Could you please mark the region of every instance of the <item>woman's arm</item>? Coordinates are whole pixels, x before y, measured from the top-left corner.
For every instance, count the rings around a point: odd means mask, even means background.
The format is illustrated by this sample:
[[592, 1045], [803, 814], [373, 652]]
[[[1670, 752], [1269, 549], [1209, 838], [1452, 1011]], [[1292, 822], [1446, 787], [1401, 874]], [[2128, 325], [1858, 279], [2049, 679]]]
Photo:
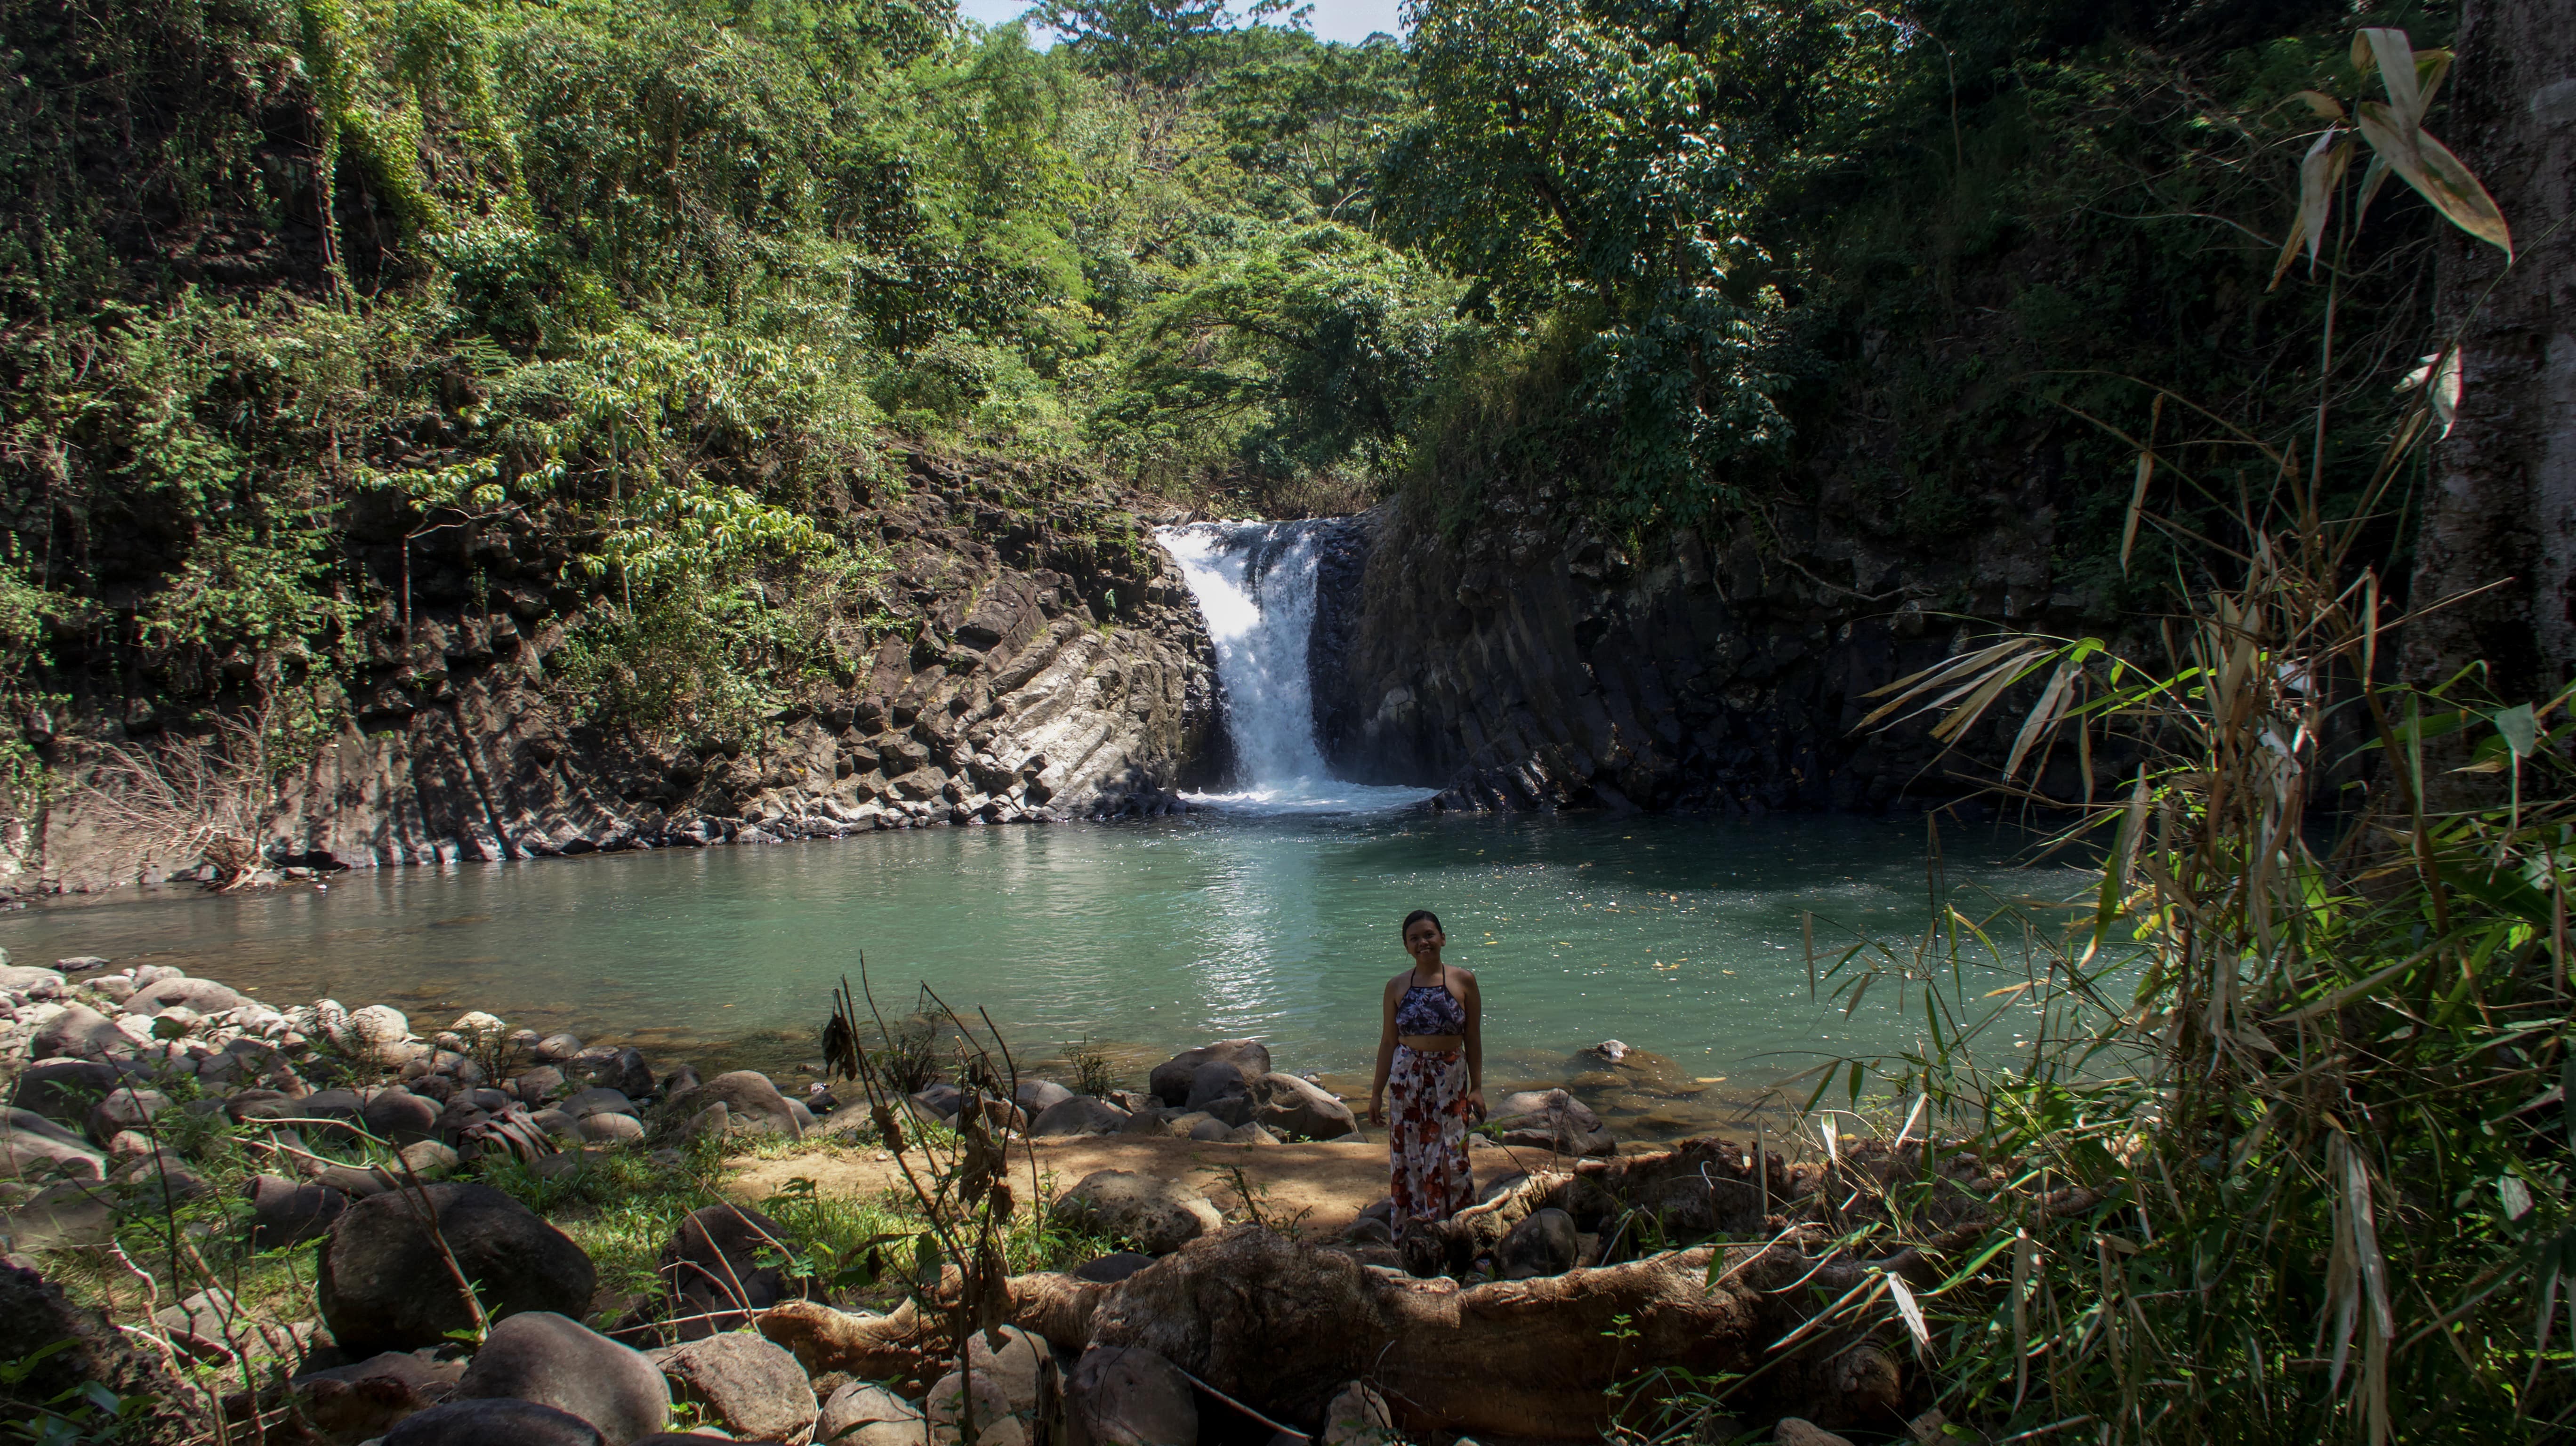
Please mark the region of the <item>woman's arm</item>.
[[1383, 1124], [1383, 1097], [1390, 1077], [1393, 1055], [1397, 1040], [1395, 1017], [1396, 985], [1391, 979], [1382, 992], [1381, 1008], [1382, 1028], [1369, 1100], [1368, 1119], [1373, 1124]]
[[1468, 1100], [1476, 1118], [1481, 1121], [1485, 1117], [1486, 1107], [1482, 1090], [1481, 1007], [1480, 988], [1472, 971], [1461, 970], [1466, 1022], [1464, 1036], [1465, 1051], [1471, 1084]]

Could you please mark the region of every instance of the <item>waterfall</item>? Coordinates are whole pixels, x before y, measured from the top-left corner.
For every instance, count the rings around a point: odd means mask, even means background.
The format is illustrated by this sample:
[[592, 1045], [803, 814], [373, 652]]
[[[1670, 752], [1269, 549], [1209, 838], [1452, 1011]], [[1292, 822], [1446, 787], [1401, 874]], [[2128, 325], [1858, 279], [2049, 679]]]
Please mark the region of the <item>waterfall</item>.
[[1322, 811], [1389, 808], [1421, 799], [1424, 790], [1354, 785], [1330, 777], [1316, 740], [1309, 649], [1315, 615], [1318, 562], [1315, 534], [1326, 522], [1199, 522], [1156, 529], [1155, 538], [1177, 562], [1213, 640], [1237, 772], [1237, 792], [1191, 796], [1193, 801], [1254, 811]]

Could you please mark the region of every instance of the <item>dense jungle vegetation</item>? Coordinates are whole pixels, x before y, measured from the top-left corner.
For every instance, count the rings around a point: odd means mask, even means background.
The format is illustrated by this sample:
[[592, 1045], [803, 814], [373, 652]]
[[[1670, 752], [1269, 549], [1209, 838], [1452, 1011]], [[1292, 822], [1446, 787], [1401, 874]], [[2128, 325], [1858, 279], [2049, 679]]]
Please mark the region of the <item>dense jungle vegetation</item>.
[[[330, 678], [368, 614], [407, 622], [414, 591], [464, 601], [506, 565], [593, 607], [557, 682], [631, 711], [639, 673], [682, 677], [713, 705], [829, 658], [833, 617], [866, 616], [873, 554], [853, 522], [899, 450], [919, 445], [1068, 460], [1235, 512], [1344, 510], [1407, 487], [1465, 526], [1485, 489], [1563, 477], [1598, 523], [1640, 535], [1667, 521], [1724, 526], [1842, 475], [1903, 535], [1931, 546], [1975, 537], [1998, 476], [2049, 472], [2114, 536], [2125, 462], [2059, 404], [2137, 419], [2146, 381], [2181, 380], [2258, 428], [2307, 383], [2316, 287], [2263, 287], [2306, 119], [2289, 94], [2350, 79], [2334, 6], [1932, 2], [1889, 13], [1839, 1], [1424, 2], [1410, 40], [1326, 45], [1281, 19], [1239, 26], [1212, 0], [1111, 0], [1032, 12], [1069, 39], [1047, 51], [927, 0], [691, 0], [648, 6], [496, 0], [186, 0], [151, 6], [11, 0], [0, 171], [18, 204], [0, 232], [0, 473], [8, 541], [5, 666], [37, 736], [191, 718], [207, 699], [264, 699], [275, 731], [310, 738], [338, 715]], [[2405, 359], [2373, 322], [2420, 315], [2428, 249], [2412, 197], [2390, 199], [2343, 303], [2357, 388], [2385, 384]], [[2448, 21], [2402, 4], [2374, 17], [2438, 43]]]

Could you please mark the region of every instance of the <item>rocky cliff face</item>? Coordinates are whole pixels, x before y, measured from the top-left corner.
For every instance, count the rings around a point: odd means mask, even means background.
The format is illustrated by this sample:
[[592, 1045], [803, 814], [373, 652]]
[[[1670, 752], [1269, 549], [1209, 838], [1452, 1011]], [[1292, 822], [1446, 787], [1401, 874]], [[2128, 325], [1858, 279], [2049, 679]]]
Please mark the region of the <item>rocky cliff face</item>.
[[1780, 535], [1673, 533], [1632, 552], [1584, 529], [1549, 486], [1486, 499], [1479, 521], [1455, 537], [1397, 503], [1378, 509], [1348, 532], [1335, 566], [1358, 584], [1329, 594], [1315, 661], [1320, 737], [1331, 765], [1354, 780], [1446, 785], [1438, 806], [1454, 808], [1899, 808], [1960, 795], [1920, 728], [1858, 734], [1867, 692], [1936, 661], [1976, 631], [1953, 612], [2035, 626], [2076, 625], [2099, 606], [2078, 592], [2051, 590], [2053, 508], [2034, 494], [1970, 556], [1932, 557], [1819, 512], [1781, 520]]
[[1137, 523], [1152, 501], [1098, 488], [1031, 509], [975, 466], [916, 455], [902, 494], [879, 499], [867, 516], [893, 559], [872, 652], [845, 660], [848, 681], [802, 690], [780, 714], [742, 736], [686, 749], [583, 718], [580, 703], [550, 684], [546, 664], [581, 618], [541, 587], [496, 588], [489, 612], [433, 604], [416, 612], [408, 640], [391, 615], [373, 621], [375, 667], [350, 683], [353, 718], [266, 798], [207, 798], [221, 781], [192, 763], [191, 741], [109, 725], [90, 735], [168, 765], [155, 798], [109, 755], [61, 745], [54, 763], [72, 782], [22, 843], [20, 882], [48, 892], [157, 881], [201, 866], [208, 815], [228, 815], [260, 841], [269, 863], [344, 867], [525, 858], [627, 849], [757, 842], [936, 824], [990, 824], [1161, 811], [1218, 728], [1212, 650], [1193, 604]]

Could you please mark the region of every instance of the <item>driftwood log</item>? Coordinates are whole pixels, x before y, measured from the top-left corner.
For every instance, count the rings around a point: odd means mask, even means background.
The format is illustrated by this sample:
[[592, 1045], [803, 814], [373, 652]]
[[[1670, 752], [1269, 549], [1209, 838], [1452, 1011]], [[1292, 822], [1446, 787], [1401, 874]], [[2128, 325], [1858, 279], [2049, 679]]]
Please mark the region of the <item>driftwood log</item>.
[[[1584, 1438], [1612, 1423], [1621, 1399], [1610, 1392], [1657, 1369], [1754, 1376], [1732, 1403], [1749, 1414], [1797, 1414], [1824, 1425], [1894, 1428], [1903, 1422], [1908, 1369], [1881, 1324], [1799, 1330], [1876, 1268], [1920, 1277], [1936, 1268], [1915, 1248], [1867, 1260], [1832, 1251], [1827, 1242], [1882, 1198], [1889, 1179], [1921, 1167], [1914, 1149], [1848, 1155], [1831, 1169], [1769, 1161], [1758, 1178], [1744, 1152], [1723, 1141], [1693, 1141], [1658, 1154], [1583, 1162], [1570, 1171], [1541, 1172], [1440, 1226], [1409, 1231], [1402, 1249], [1410, 1264], [1460, 1266], [1489, 1253], [1516, 1221], [1541, 1208], [1567, 1209], [1613, 1261], [1551, 1277], [1465, 1286], [1369, 1262], [1354, 1248], [1298, 1242], [1248, 1224], [1199, 1239], [1116, 1285], [1039, 1273], [1010, 1280], [1012, 1318], [1072, 1358], [1091, 1345], [1147, 1348], [1222, 1392], [1279, 1419], [1314, 1424], [1341, 1385], [1362, 1379], [1379, 1391], [1408, 1429]], [[810, 1302], [785, 1302], [764, 1315], [761, 1328], [815, 1369], [914, 1379], [944, 1368], [940, 1321], [907, 1305], [884, 1317], [853, 1316]], [[1955, 1208], [1919, 1209], [1940, 1236], [1974, 1234], [1986, 1195], [1955, 1165]], [[1669, 1249], [1671, 1241], [1713, 1236], [1709, 1243]]]

